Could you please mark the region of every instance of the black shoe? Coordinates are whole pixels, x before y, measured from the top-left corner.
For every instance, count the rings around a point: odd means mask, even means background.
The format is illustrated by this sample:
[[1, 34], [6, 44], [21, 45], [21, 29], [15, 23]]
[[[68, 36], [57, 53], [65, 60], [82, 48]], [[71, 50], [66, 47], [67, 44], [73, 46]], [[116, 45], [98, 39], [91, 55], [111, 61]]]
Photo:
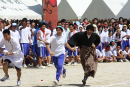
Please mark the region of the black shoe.
[[64, 79], [66, 76], [66, 70], [65, 68], [65, 73], [62, 74], [64, 75], [62, 75]]
[[83, 85], [85, 85], [88, 78], [88, 75], [85, 74], [84, 77], [83, 81], [82, 79]]

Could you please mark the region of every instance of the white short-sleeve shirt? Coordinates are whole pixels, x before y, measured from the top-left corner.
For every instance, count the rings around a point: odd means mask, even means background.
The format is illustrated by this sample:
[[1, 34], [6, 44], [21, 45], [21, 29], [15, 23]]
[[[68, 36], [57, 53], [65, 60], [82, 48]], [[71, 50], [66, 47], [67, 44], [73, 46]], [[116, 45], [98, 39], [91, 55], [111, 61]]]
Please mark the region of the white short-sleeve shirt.
[[56, 34], [55, 35], [50, 37], [46, 42], [50, 44], [51, 44], [51, 51], [55, 54], [52, 56], [56, 56], [57, 57], [62, 54], [65, 54], [65, 49], [64, 45], [67, 43], [67, 39], [65, 35], [59, 36]]
[[101, 52], [97, 49], [96, 48], [97, 57], [101, 57], [102, 56]]
[[120, 49], [119, 51], [115, 50], [113, 52], [114, 56], [117, 56], [117, 52], [121, 53], [119, 52], [123, 51]]
[[15, 38], [19, 41], [20, 39], [20, 35], [18, 31], [16, 29], [15, 31], [11, 30], [10, 29], [11, 36]]
[[127, 54], [130, 53], [130, 50], [128, 50], [128, 52], [124, 50], [123, 52], [126, 57], [127, 57]]
[[105, 50], [106, 49], [102, 50], [102, 53], [103, 57], [111, 57], [113, 55], [111, 51], [106, 52]]

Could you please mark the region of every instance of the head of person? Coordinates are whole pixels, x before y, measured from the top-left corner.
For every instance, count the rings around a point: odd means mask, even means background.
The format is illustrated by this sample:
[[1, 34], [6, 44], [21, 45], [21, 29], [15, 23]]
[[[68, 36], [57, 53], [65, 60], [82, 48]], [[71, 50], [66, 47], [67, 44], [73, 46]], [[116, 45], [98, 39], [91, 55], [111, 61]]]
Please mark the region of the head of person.
[[127, 29], [127, 25], [123, 25], [123, 29], [121, 30], [125, 31]]
[[57, 26], [62, 26], [62, 22], [60, 21], [58, 21], [57, 24]]
[[36, 24], [35, 26], [35, 22], [32, 22], [31, 25], [32, 28], [35, 28]]
[[129, 46], [126, 46], [125, 48], [125, 52], [126, 50], [128, 53], [129, 49]]
[[79, 31], [82, 32], [83, 26], [81, 25], [79, 25]]
[[119, 17], [119, 22], [123, 22], [123, 17]]
[[113, 32], [111, 30], [109, 33], [109, 36], [112, 36], [113, 34]]
[[3, 23], [3, 27], [7, 26], [7, 22], [5, 20], [1, 22]]
[[94, 18], [93, 21], [94, 24], [97, 24], [98, 20], [97, 18]]
[[94, 31], [94, 27], [92, 25], [88, 25], [86, 28], [87, 32], [88, 35], [92, 35], [92, 34]]
[[127, 19], [123, 19], [123, 24], [126, 25], [127, 25]]
[[27, 27], [31, 26], [30, 25], [30, 20], [28, 20], [27, 23]]
[[100, 26], [101, 24], [101, 22], [99, 20], [97, 23], [97, 26]]
[[66, 19], [62, 19], [61, 21], [63, 29], [65, 25], [64, 24], [66, 21]]
[[16, 23], [12, 23], [11, 28], [14, 32], [17, 28], [17, 24]]
[[40, 27], [42, 30], [45, 30], [46, 26], [46, 23], [42, 23]]
[[4, 39], [8, 41], [10, 41], [11, 37], [10, 32], [8, 29], [5, 29], [3, 32]]
[[65, 24], [65, 28], [66, 30], [69, 26], [69, 23], [67, 21]]
[[117, 22], [115, 25], [116, 30], [117, 29], [119, 29], [119, 24]]
[[105, 47], [105, 51], [107, 52], [110, 51], [110, 46], [109, 45]]
[[86, 23], [84, 22], [83, 21], [82, 25], [85, 30], [86, 27]]
[[121, 48], [120, 44], [119, 46], [118, 44], [116, 48], [117, 50], [118, 52]]
[[22, 26], [25, 27], [27, 26], [27, 20], [28, 19], [24, 18], [22, 20]]
[[87, 20], [89, 19], [85, 18], [84, 17], [83, 22], [87, 23], [89, 21]]
[[0, 22], [0, 29], [1, 31], [3, 27], [3, 23], [1, 22]]
[[115, 40], [113, 40], [109, 43], [113, 46], [115, 45]]
[[98, 27], [98, 31], [102, 31], [103, 27], [101, 25], [99, 26]]
[[63, 27], [62, 26], [58, 26], [56, 27], [57, 35], [60, 36], [61, 36], [63, 31]]
[[110, 23], [111, 26], [113, 22], [114, 24], [115, 20], [112, 18], [109, 23]]
[[117, 29], [117, 35], [120, 35], [121, 34], [121, 30], [119, 29]]
[[107, 31], [108, 29], [108, 25], [104, 25], [104, 30]]
[[108, 22], [106, 21], [103, 22], [104, 25], [108, 25]]
[[113, 30], [113, 27], [111, 26], [110, 25], [109, 30]]
[[71, 31], [72, 33], [74, 29], [74, 25], [73, 24], [69, 24], [70, 33]]

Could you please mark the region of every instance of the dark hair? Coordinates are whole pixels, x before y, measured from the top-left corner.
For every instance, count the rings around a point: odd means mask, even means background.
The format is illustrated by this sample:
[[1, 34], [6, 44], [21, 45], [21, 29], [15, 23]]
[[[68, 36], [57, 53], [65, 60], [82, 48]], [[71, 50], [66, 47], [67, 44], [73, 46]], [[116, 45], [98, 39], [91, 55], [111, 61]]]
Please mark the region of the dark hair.
[[86, 28], [86, 30], [88, 29], [92, 29], [90, 30], [94, 31], [94, 27], [92, 25], [88, 25]]
[[65, 19], [61, 19], [61, 22], [65, 22], [67, 20]]
[[128, 47], [129, 49], [129, 46], [127, 46], [124, 48]]
[[27, 18], [23, 18], [22, 21], [23, 22], [27, 22]]
[[74, 25], [73, 24], [69, 24], [69, 26], [73, 26], [74, 28]]
[[123, 19], [123, 22], [127, 21], [127, 19]]
[[40, 27], [42, 27], [44, 24], [46, 27], [46, 23], [41, 23]]
[[83, 22], [86, 20], [87, 20], [89, 19], [85, 18], [84, 17]]
[[3, 34], [7, 34], [10, 35], [10, 31], [7, 29], [6, 28], [3, 32]]
[[[120, 33], [119, 37], [119, 39], [121, 35]], [[117, 38], [117, 34], [116, 32], [116, 36]]]
[[118, 44], [117, 47], [120, 46], [120, 47], [122, 46]]
[[106, 48], [109, 48], [110, 46], [111, 45], [107, 45]]
[[121, 18], [122, 20], [123, 18], [124, 17], [119, 17], [119, 22]]
[[57, 25], [60, 23], [61, 23], [63, 22], [59, 21], [58, 20]]
[[97, 17], [96, 19], [95, 17], [93, 20], [93, 23], [95, 19], [96, 20], [98, 21]]
[[103, 24], [106, 22], [109, 23], [106, 21], [104, 21]]
[[[98, 32], [100, 27], [101, 28], [103, 29], [104, 28], [100, 25], [98, 27]], [[101, 32], [102, 32], [102, 31], [101, 30]]]

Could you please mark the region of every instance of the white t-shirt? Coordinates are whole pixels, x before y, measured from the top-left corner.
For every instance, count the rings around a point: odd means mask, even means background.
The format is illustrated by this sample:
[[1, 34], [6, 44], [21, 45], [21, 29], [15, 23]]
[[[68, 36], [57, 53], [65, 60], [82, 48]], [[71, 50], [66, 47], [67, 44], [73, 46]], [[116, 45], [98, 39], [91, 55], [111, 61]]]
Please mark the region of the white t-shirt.
[[119, 40], [114, 42], [117, 42], [122, 40], [122, 35], [120, 33], [120, 37], [118, 36], [116, 36], [116, 32], [113, 36], [114, 41], [115, 40]]
[[[37, 43], [38, 47], [46, 47], [46, 46], [43, 41], [39, 41], [37, 38]], [[41, 33], [39, 37], [41, 39], [45, 41], [45, 37], [46, 37], [44, 33], [43, 35], [43, 33], [40, 29], [38, 32], [40, 31]], [[44, 38], [43, 36], [44, 34]]]
[[121, 31], [122, 38], [123, 36], [124, 38], [121, 39], [126, 40], [128, 38], [125, 37], [124, 36], [128, 33], [124, 31]]
[[6, 30], [4, 29], [8, 29], [8, 27], [6, 25], [3, 29]]
[[101, 42], [103, 43], [108, 42], [108, 38], [107, 40], [108, 36], [108, 30], [107, 32], [103, 31], [102, 32], [100, 36], [101, 36]]
[[111, 57], [113, 55], [111, 51], [106, 52], [104, 48], [102, 51], [103, 58], [104, 57]]
[[119, 24], [120, 29], [122, 30], [123, 26], [124, 25]]
[[110, 38], [108, 35], [108, 43], [110, 43], [112, 41], [113, 37], [114, 36], [110, 36]]
[[56, 34], [55, 35], [50, 37], [46, 42], [50, 44], [51, 44], [51, 51], [55, 54], [52, 56], [56, 56], [57, 57], [62, 54], [65, 54], [65, 49], [64, 45], [67, 43], [67, 39], [65, 35], [59, 36]]
[[19, 41], [20, 39], [20, 35], [18, 31], [16, 29], [15, 31], [11, 30], [10, 29], [11, 36], [15, 38]]
[[45, 30], [45, 34], [49, 33], [46, 37], [48, 40], [50, 38], [51, 34], [51, 30], [50, 30], [46, 28]]
[[120, 49], [119, 51], [115, 50], [113, 52], [114, 56], [117, 56], [117, 52], [121, 53], [119, 52], [123, 51]]
[[[31, 39], [31, 32], [29, 28], [27, 27], [25, 28], [21, 30], [20, 30], [19, 29], [20, 34], [21, 39], [20, 37], [20, 43], [29, 43], [29, 41], [28, 37], [29, 35]], [[22, 27], [18, 28], [20, 29]]]
[[68, 36], [68, 35], [70, 31], [68, 27], [66, 31], [64, 28], [63, 34], [67, 36]]
[[110, 49], [113, 54], [114, 49], [115, 51], [116, 45], [112, 46], [111, 44]]
[[96, 48], [97, 57], [101, 57], [102, 56], [101, 52], [97, 49]]
[[[67, 35], [67, 40], [68, 40], [76, 33], [77, 33], [79, 32], [74, 30], [73, 32], [69, 32], [68, 37]], [[74, 31], [75, 31], [75, 32], [74, 33]]]
[[127, 53], [125, 50], [123, 52], [126, 57], [127, 57], [127, 54], [130, 53], [130, 51], [129, 49]]

